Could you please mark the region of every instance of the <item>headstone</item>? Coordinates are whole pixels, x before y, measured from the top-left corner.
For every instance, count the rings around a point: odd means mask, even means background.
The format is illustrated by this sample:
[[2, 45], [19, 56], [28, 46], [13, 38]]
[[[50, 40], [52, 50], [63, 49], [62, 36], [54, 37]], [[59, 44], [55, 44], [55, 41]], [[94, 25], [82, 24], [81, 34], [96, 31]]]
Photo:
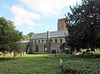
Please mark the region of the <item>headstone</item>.
[[60, 59], [60, 67], [62, 64], [63, 63], [61, 57]]

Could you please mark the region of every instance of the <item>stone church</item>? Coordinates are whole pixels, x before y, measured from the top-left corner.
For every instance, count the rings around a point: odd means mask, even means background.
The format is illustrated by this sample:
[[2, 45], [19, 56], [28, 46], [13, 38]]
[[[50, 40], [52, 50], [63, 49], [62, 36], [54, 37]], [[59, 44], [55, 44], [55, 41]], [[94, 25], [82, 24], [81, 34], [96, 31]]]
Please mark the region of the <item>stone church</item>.
[[55, 51], [59, 53], [62, 53], [64, 51], [60, 49], [60, 45], [65, 42], [65, 37], [64, 39], [65, 35], [68, 35], [68, 30], [66, 28], [65, 19], [67, 18], [62, 18], [64, 19], [58, 19], [58, 24], [57, 22], [58, 29], [59, 30], [50, 32], [48, 31], [44, 33], [38, 33], [32, 36], [30, 39], [29, 45], [27, 45], [26, 50], [27, 53], [53, 53]]

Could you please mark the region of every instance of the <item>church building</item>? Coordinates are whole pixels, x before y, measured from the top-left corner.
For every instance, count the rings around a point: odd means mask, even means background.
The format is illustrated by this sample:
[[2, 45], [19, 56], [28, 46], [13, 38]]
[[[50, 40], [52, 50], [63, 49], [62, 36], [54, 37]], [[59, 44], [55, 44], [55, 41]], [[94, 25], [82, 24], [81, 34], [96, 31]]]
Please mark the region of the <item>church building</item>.
[[60, 49], [60, 45], [63, 43], [65, 43], [65, 38], [64, 38], [67, 34], [68, 36], [68, 30], [66, 28], [65, 19], [67, 18], [62, 18], [64, 19], [58, 19], [58, 29], [59, 30], [50, 32], [48, 31], [44, 33], [38, 33], [34, 35], [30, 38], [30, 45], [26, 51], [28, 53], [54, 53], [52, 52], [57, 51], [58, 53], [62, 53], [64, 51]]

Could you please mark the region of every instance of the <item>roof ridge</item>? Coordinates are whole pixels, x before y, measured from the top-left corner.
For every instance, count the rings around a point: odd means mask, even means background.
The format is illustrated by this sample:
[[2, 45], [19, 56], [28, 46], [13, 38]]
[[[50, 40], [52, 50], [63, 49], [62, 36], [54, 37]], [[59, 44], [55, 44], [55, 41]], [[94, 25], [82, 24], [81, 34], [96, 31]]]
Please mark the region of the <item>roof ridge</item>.
[[[62, 31], [54, 31], [50, 32], [50, 37], [58, 37], [65, 36], [65, 33], [68, 34], [68, 30], [64, 30]], [[37, 39], [42, 38], [47, 38], [47, 32], [43, 33], [40, 33], [36, 34], [29, 39], [36, 39], [39, 38]]]

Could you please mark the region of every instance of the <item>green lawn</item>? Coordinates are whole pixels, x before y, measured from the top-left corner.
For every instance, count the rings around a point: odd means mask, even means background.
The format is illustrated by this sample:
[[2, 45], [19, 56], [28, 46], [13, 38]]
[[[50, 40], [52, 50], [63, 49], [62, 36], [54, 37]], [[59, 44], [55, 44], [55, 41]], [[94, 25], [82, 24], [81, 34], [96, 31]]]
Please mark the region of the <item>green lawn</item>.
[[[59, 66], [59, 59], [61, 58], [63, 59], [63, 63], [67, 65], [66, 66], [70, 67], [69, 65], [71, 65], [71, 67], [73, 69], [72, 67], [74, 67], [81, 62], [84, 61], [85, 66], [87, 65], [85, 64], [95, 63], [97, 64], [99, 69], [100, 69], [100, 60], [99, 56], [98, 58], [91, 57], [93, 58], [88, 57], [84, 58], [86, 57], [81, 57], [73, 55], [61, 54], [57, 54], [55, 57], [55, 54], [26, 54], [26, 56], [25, 54], [23, 58], [22, 58], [18, 56], [16, 59], [12, 59], [10, 55], [10, 57], [5, 57], [4, 59], [0, 58], [0, 74], [64, 74], [62, 73], [61, 72], [61, 68]], [[76, 63], [74, 66], [74, 61], [77, 62], [79, 62], [79, 63]], [[94, 70], [96, 66], [96, 70], [97, 69], [96, 65], [95, 67], [94, 65]], [[68, 62], [67, 64], [65, 63]], [[68, 74], [70, 74], [69, 72]]]
[[54, 54], [34, 54], [36, 55], [32, 54], [26, 54], [23, 58], [17, 57], [18, 58], [14, 60], [12, 59], [10, 58], [12, 57], [5, 57], [8, 59], [0, 59], [3, 60], [7, 60], [5, 61], [0, 61], [0, 74], [56, 74], [60, 73], [59, 64], [59, 58], [56, 58]]

